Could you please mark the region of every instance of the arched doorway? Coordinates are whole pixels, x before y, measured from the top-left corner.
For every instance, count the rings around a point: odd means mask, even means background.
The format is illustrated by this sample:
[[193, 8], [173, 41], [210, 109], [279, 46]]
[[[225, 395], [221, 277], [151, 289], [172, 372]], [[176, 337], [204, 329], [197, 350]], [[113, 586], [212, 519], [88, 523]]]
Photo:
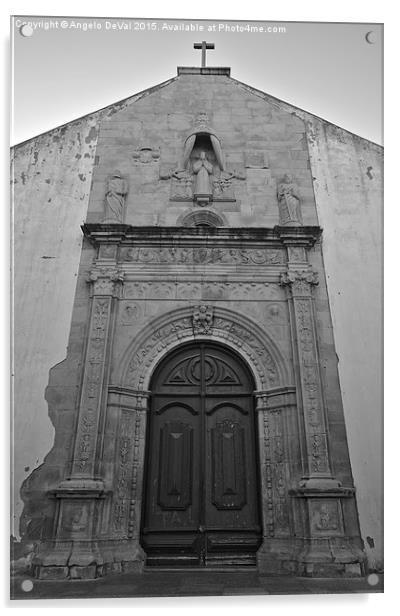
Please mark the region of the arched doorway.
[[151, 383], [151, 401], [147, 437], [145, 492], [142, 520], [141, 540], [149, 565], [196, 565], [201, 566], [254, 564], [256, 552], [261, 542], [261, 535], [256, 445], [256, 427], [253, 396], [254, 382], [250, 371], [237, 354], [221, 345], [204, 341], [182, 346], [168, 354], [156, 368]]

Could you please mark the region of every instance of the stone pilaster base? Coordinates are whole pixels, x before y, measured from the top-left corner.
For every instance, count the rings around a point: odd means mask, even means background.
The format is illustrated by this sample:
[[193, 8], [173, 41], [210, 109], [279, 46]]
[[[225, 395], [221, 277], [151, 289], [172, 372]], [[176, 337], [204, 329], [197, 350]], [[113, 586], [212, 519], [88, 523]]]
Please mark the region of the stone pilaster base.
[[74, 542], [68, 541], [62, 542], [58, 541], [50, 542], [42, 545], [32, 564], [32, 574], [39, 579], [53, 580], [68, 579], [95, 579], [111, 573], [130, 572], [140, 572], [143, 568], [145, 557], [144, 552], [136, 540], [108, 540], [103, 541], [85, 541]]
[[269, 576], [296, 575], [298, 568], [297, 555], [301, 548], [301, 543], [294, 539], [288, 538], [265, 538], [257, 553], [257, 569], [260, 574]]
[[257, 566], [260, 574], [270, 576], [289, 575], [313, 577], [359, 577], [366, 574], [366, 560], [358, 538], [340, 537], [331, 538], [319, 538], [285, 539], [269, 538], [265, 539], [257, 554]]
[[309, 538], [303, 540], [303, 549], [298, 556], [298, 575], [313, 577], [359, 577], [365, 574], [365, 556], [361, 548], [358, 544], [358, 538], [342, 537], [329, 537], [324, 538]]

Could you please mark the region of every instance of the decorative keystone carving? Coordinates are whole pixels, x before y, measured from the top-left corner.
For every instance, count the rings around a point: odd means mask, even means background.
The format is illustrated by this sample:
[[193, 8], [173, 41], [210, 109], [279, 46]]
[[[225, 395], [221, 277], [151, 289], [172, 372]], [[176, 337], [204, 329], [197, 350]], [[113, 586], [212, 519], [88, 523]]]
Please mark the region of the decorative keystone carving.
[[309, 295], [311, 290], [311, 285], [318, 285], [318, 273], [311, 270], [290, 270], [281, 274], [280, 284], [283, 286], [288, 286], [291, 288], [293, 295]]
[[194, 334], [208, 334], [212, 331], [214, 315], [213, 314], [213, 306], [202, 305], [194, 308], [193, 317], [193, 330]]
[[93, 295], [115, 295], [118, 285], [122, 283], [124, 279], [124, 272], [119, 270], [103, 267], [91, 271], [86, 282], [93, 284]]

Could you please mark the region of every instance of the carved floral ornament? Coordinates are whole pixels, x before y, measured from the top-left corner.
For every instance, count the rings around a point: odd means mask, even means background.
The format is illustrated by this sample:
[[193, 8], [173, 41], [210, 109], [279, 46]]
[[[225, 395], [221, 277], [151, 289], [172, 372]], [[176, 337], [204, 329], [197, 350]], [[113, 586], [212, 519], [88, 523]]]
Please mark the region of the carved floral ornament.
[[146, 390], [153, 368], [166, 353], [185, 341], [192, 340], [205, 335], [211, 340], [222, 342], [240, 352], [253, 371], [258, 389], [268, 389], [273, 387], [286, 386], [291, 382], [290, 369], [276, 345], [257, 324], [250, 322], [248, 318], [232, 311], [214, 306], [202, 305], [189, 308], [179, 309], [156, 319], [145, 327], [132, 342], [121, 360], [119, 368], [121, 385], [139, 390]]
[[317, 272], [310, 270], [289, 270], [281, 274], [280, 284], [283, 286], [287, 286], [291, 288], [293, 294], [309, 295], [311, 291], [311, 287], [318, 284], [318, 276]]
[[117, 291], [118, 287], [123, 283], [124, 277], [124, 272], [116, 269], [103, 267], [94, 269], [88, 275], [87, 282], [92, 284], [92, 291], [94, 295], [114, 295]]
[[235, 248], [199, 246], [195, 247], [176, 246], [162, 246], [157, 248], [149, 247], [133, 247], [121, 249], [121, 259], [125, 261], [141, 263], [155, 263], [194, 264], [218, 264], [269, 265], [280, 264], [285, 261], [285, 256], [282, 249], [268, 248]]

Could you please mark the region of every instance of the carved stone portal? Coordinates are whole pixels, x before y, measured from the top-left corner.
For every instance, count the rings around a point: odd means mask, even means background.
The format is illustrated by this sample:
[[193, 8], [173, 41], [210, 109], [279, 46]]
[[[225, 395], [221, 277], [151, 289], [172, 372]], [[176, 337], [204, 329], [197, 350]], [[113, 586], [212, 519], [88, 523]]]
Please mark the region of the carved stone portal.
[[[98, 242], [98, 258], [88, 275], [90, 290], [87, 309], [86, 342], [82, 351], [79, 404], [73, 429], [75, 439], [64, 474], [50, 489], [54, 510], [49, 516], [52, 530], [40, 546], [34, 562], [35, 574], [45, 579], [92, 578], [119, 571], [141, 571], [145, 557], [140, 532], [143, 515], [146, 434], [152, 401], [153, 375], [167, 354], [190, 345], [201, 347], [208, 343], [238, 353], [252, 378], [251, 404], [246, 408], [236, 389], [237, 382], [230, 363], [224, 364], [221, 381], [234, 397], [234, 414], [227, 417], [225, 393], [217, 402], [220, 419], [208, 408], [214, 431], [215, 475], [221, 479], [221, 492], [212, 481], [210, 485], [217, 511], [240, 510], [247, 487], [235, 480], [251, 449], [240, 445], [245, 435], [237, 425], [238, 419], [257, 414], [258, 428], [257, 438], [262, 524], [262, 543], [256, 557], [259, 572], [319, 576], [360, 573], [364, 557], [359, 536], [356, 507], [350, 473], [336, 474], [332, 433], [324, 397], [324, 382], [320, 370], [318, 325], [313, 297], [318, 278], [307, 262], [310, 229], [298, 229], [288, 252], [276, 230], [268, 234], [269, 242], [261, 244], [258, 229], [253, 243], [249, 237], [239, 246], [222, 242], [215, 247], [199, 239], [181, 244], [177, 232], [173, 242], [141, 243], [123, 228], [120, 232], [102, 225], [85, 226], [86, 236]], [[180, 478], [179, 456], [185, 452], [186, 427], [180, 425], [188, 412], [196, 423], [196, 414], [186, 407], [161, 444], [164, 452], [171, 446], [171, 467]], [[54, 373], [52, 413], [62, 412], [64, 380]], [[159, 491], [159, 503], [167, 508], [174, 504], [176, 483], [168, 493]], [[157, 267], [157, 279], [143, 278], [146, 263]], [[286, 331], [286, 348], [272, 336], [277, 331]], [[254, 317], [249, 298], [267, 318]], [[179, 278], [185, 264], [196, 276]], [[234, 277], [244, 266], [251, 268], [248, 276]], [[68, 431], [63, 427], [57, 434], [57, 439]], [[174, 510], [187, 504], [185, 497]], [[198, 378], [193, 370], [190, 378]]]

